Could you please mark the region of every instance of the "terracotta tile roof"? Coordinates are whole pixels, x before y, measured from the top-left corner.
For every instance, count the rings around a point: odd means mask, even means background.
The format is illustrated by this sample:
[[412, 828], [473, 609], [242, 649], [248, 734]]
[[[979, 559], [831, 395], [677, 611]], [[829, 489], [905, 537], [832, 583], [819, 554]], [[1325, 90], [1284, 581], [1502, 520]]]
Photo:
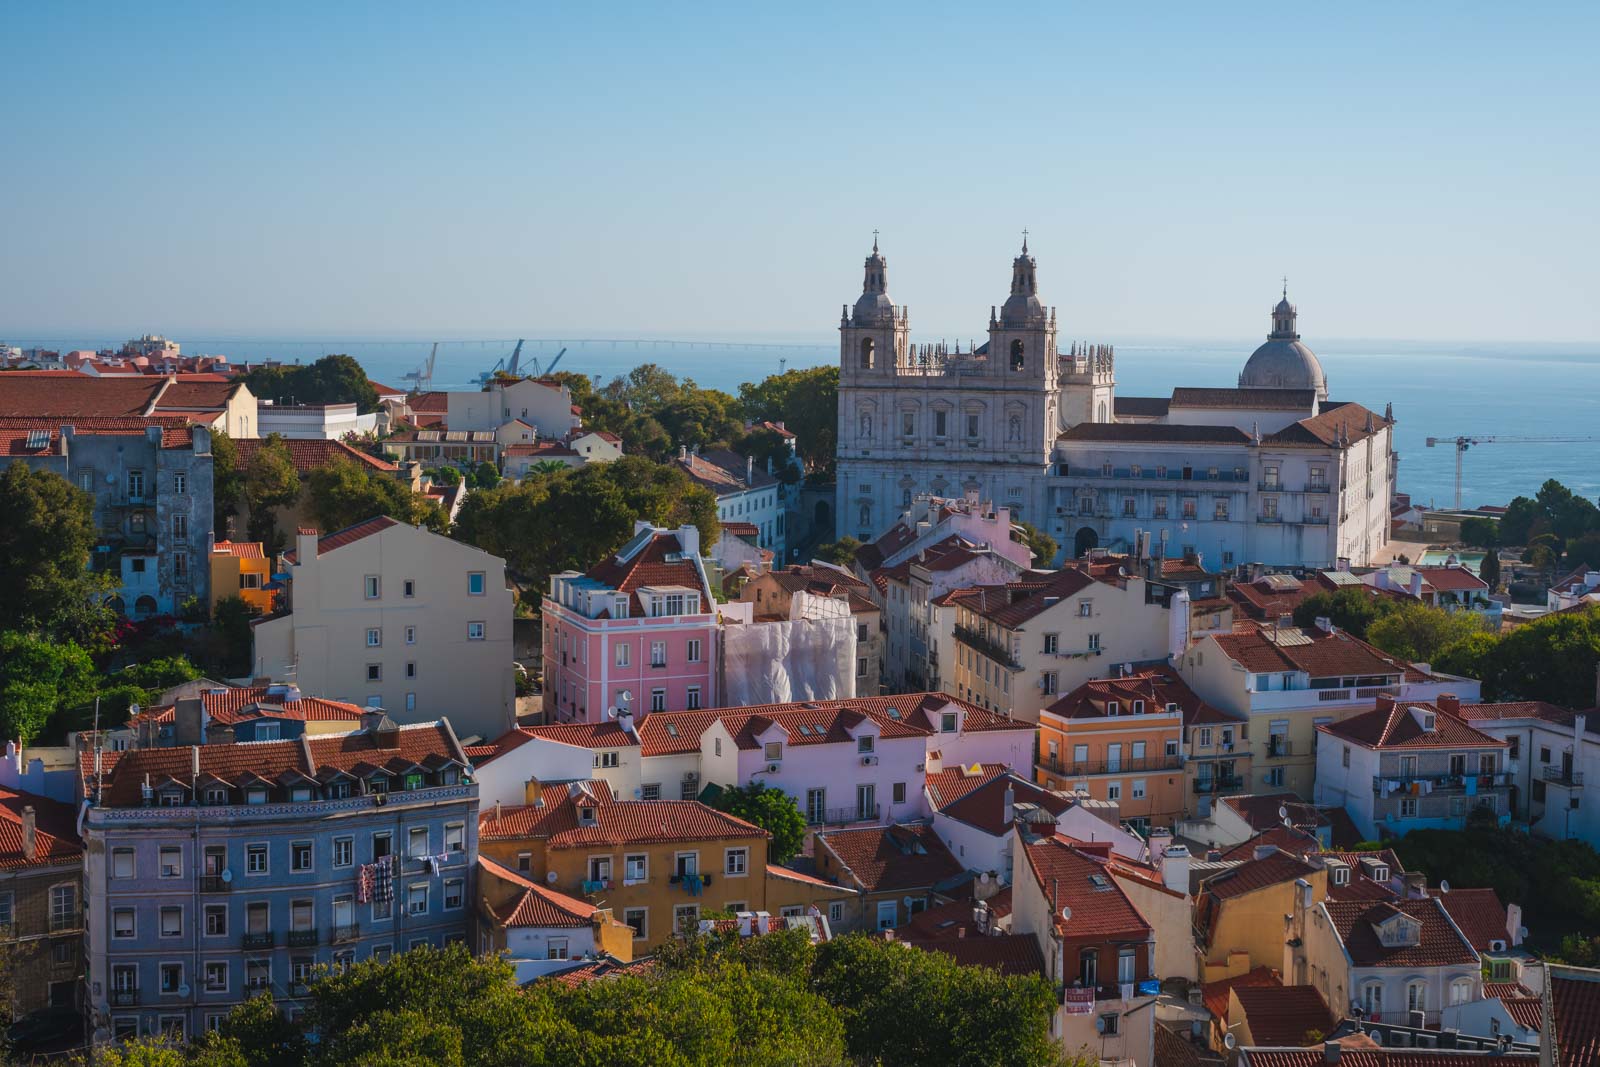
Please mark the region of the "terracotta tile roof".
[[1202, 995], [1205, 1006], [1217, 1020], [1226, 1020], [1230, 991], [1236, 988], [1282, 988], [1280, 972], [1276, 969], [1263, 965], [1237, 976], [1203, 984]]
[[1281, 629], [1275, 637], [1271, 631], [1257, 630], [1218, 635], [1213, 638], [1224, 653], [1251, 673], [1269, 673], [1287, 671], [1304, 671], [1313, 679], [1339, 677], [1411, 676], [1408, 665], [1381, 652], [1344, 631], [1330, 633], [1313, 627]]
[[766, 869], [768, 876], [809, 885], [833, 887], [837, 884], [820, 877], [788, 867], [776, 864], [769, 864]]
[[525, 734], [529, 737], [543, 738], [578, 747], [597, 748], [637, 747], [640, 742], [635, 734], [625, 730], [614, 721], [597, 723], [552, 724], [522, 728], [511, 732]]
[[1561, 1063], [1586, 1064], [1600, 1063], [1600, 970], [1552, 966], [1548, 977], [1552, 1002], [1555, 1044], [1560, 1051]]
[[[72, 806], [49, 798], [21, 791], [0, 788], [0, 870], [15, 870], [74, 862], [81, 859], [82, 847], [76, 830], [76, 814]], [[23, 809], [30, 806], [35, 810], [35, 853], [31, 859], [24, 856], [22, 827]]]
[[1162, 1067], [1200, 1067], [1204, 1064], [1216, 1062], [1208, 1059], [1203, 1059], [1195, 1045], [1168, 1026], [1157, 1023], [1154, 1027], [1154, 1048], [1155, 1062]]
[[706, 591], [702, 589], [700, 572], [692, 560], [683, 556], [682, 546], [675, 532], [656, 531], [648, 542], [637, 548], [629, 558], [623, 559], [620, 552], [607, 557], [588, 571], [588, 577], [620, 593], [630, 594], [630, 612], [641, 616], [645, 610], [637, 595], [637, 589], [652, 586], [677, 586], [700, 592], [700, 603], [696, 605], [696, 613], [710, 610], [706, 600]]
[[[395, 526], [402, 525], [399, 521], [385, 515], [379, 515], [325, 535], [318, 536], [317, 553], [319, 558], [337, 549], [351, 544]], [[292, 562], [298, 562], [298, 553], [296, 549], [285, 553], [285, 558]]]
[[[1408, 701], [1396, 702], [1381, 696], [1375, 709], [1338, 722], [1319, 726], [1319, 730], [1335, 737], [1372, 749], [1428, 747], [1473, 748], [1506, 748], [1509, 742], [1494, 738], [1473, 727], [1461, 718], [1441, 710], [1432, 704]], [[1434, 729], [1425, 728], [1425, 715], [1433, 715]]]
[[1271, 1046], [1292, 1046], [1320, 1044], [1321, 1037], [1308, 1040], [1307, 1033], [1313, 1031], [1325, 1036], [1333, 1030], [1336, 1023], [1322, 995], [1311, 985], [1285, 986], [1244, 986], [1234, 987], [1233, 993], [1238, 999], [1249, 1024], [1252, 1039], [1256, 1044]]
[[999, 836], [1008, 832], [1011, 824], [1005, 820], [1005, 797], [1008, 787], [1012, 793], [1015, 805], [1031, 805], [1052, 817], [1051, 823], [1075, 804], [1071, 798], [1040, 788], [1014, 772], [990, 779], [943, 806], [941, 814], [968, 824], [992, 836]]
[[[228, 687], [217, 692], [202, 692], [200, 697], [208, 717], [214, 723], [229, 726], [257, 717], [287, 718], [310, 722], [339, 722], [358, 723], [364, 709], [354, 704], [315, 697], [303, 697], [293, 700], [284, 700], [281, 694], [272, 694], [267, 686]], [[160, 723], [172, 722], [175, 718], [175, 704], [149, 706], [133, 722], [148, 720]]]
[[[502, 807], [480, 811], [480, 839], [543, 838], [550, 849], [579, 848], [598, 846], [766, 837], [766, 831], [745, 821], [718, 811], [696, 801], [615, 801], [606, 782], [592, 781], [585, 783], [561, 783], [542, 786], [542, 804]], [[582, 825], [574, 794], [580, 788], [595, 801], [593, 825]]]
[[258, 559], [265, 559], [265, 554], [261, 542], [235, 542], [224, 540], [213, 543], [212, 554], [227, 555], [241, 558]]
[[1073, 441], [1247, 445], [1252, 440], [1248, 434], [1234, 426], [1184, 425], [1165, 423], [1106, 423], [1084, 422], [1076, 425], [1058, 436], [1058, 440]]
[[[1052, 836], [1026, 842], [1024, 846], [1030, 872], [1047, 900], [1055, 893], [1052, 919], [1056, 929], [1068, 938], [1100, 940], [1145, 940], [1151, 935], [1151, 927], [1111, 874], [1105, 860], [1082, 850], [1064, 838]], [[1062, 907], [1071, 907], [1071, 919], [1063, 921], [1059, 913]]]
[[595, 910], [594, 906], [535, 884], [526, 889], [515, 905], [503, 919], [503, 924], [509, 928], [544, 927], [588, 927]]
[[1298, 827], [1320, 827], [1328, 824], [1328, 817], [1313, 805], [1299, 800], [1293, 793], [1272, 793], [1234, 795], [1221, 798], [1221, 802], [1239, 814], [1257, 833], [1282, 824], [1283, 817], [1278, 814], [1279, 808], [1287, 808], [1290, 820]]
[[[464, 755], [448, 725], [442, 722], [401, 726], [395, 734], [395, 748], [380, 748], [373, 734], [365, 731], [302, 737], [296, 740], [199, 745], [202, 777], [211, 775], [231, 783], [251, 774], [272, 780], [291, 771], [310, 778], [325, 770], [352, 772], [359, 766], [384, 767], [396, 761], [417, 765], [433, 757], [464, 762]], [[169, 776], [188, 784], [193, 749], [187, 746], [106, 753], [103, 763], [104, 788], [99, 805], [103, 807], [143, 807], [142, 788], [147, 776], [153, 784]], [[80, 776], [87, 792], [94, 788], [94, 753], [80, 753]]]
[[1045, 709], [1042, 714], [1066, 720], [1108, 718], [1109, 703], [1115, 701], [1118, 706], [1118, 717], [1133, 718], [1133, 701], [1144, 701], [1145, 714], [1163, 713], [1170, 702], [1181, 709], [1182, 725], [1186, 727], [1211, 723], [1244, 723], [1244, 719], [1231, 716], [1209, 705], [1196, 694], [1171, 667], [1163, 665], [1138, 669], [1131, 677], [1094, 679], [1080, 686]]
[[407, 403], [413, 412], [425, 412], [443, 415], [448, 413], [448, 392], [442, 391], [430, 391], [416, 394], [409, 397]]
[[816, 832], [816, 847], [829, 850], [843, 867], [848, 868], [867, 894], [927, 888], [962, 874], [965, 870], [928, 825], [906, 824]]
[[903, 522], [898, 522], [876, 540], [859, 548], [856, 554], [856, 562], [859, 567], [869, 571], [879, 568], [888, 560], [915, 542], [918, 536], [915, 530]]
[[[928, 908], [912, 916], [910, 921], [895, 929], [896, 939], [911, 941], [954, 940], [958, 938], [982, 938], [990, 935], [983, 932], [974, 920], [974, 912], [977, 902], [971, 899], [960, 899]], [[984, 902], [996, 919], [1010, 913], [1012, 892], [1009, 886]]]
[[1136, 397], [1119, 395], [1114, 397], [1113, 410], [1115, 415], [1134, 417], [1165, 417], [1170, 410], [1171, 397]]
[[1079, 569], [1069, 567], [1042, 577], [1028, 576], [1001, 586], [982, 586], [958, 600], [958, 604], [1002, 627], [1014, 629], [1062, 601], [1095, 584], [1096, 579]]
[[1572, 726], [1575, 715], [1571, 710], [1544, 701], [1522, 701], [1520, 702], [1460, 704], [1458, 714], [1466, 722], [1493, 721], [1508, 719], [1534, 719], [1561, 725]]
[[[1355, 967], [1411, 967], [1477, 963], [1477, 955], [1448, 919], [1442, 906], [1434, 898], [1373, 902], [1327, 900], [1322, 904]], [[1386, 947], [1379, 940], [1374, 924], [1400, 911], [1421, 922], [1421, 936], [1418, 945]]]
[[1004, 934], [943, 939], [914, 939], [907, 942], [918, 949], [942, 953], [964, 966], [979, 966], [992, 968], [1007, 976], [1044, 975], [1044, 961], [1039, 949], [1037, 940], [1032, 934]]
[[[851, 591], [863, 594], [869, 592], [869, 584], [855, 576], [835, 569], [807, 564], [797, 564], [770, 572], [769, 578], [781, 588], [791, 593], [802, 591], [830, 595], [838, 591]], [[755, 529], [754, 524], [742, 524], [723, 523], [724, 529], [740, 525], [748, 525], [753, 533]]]
[[1308, 853], [1317, 853], [1321, 851], [1321, 843], [1315, 836], [1301, 829], [1284, 826], [1280, 823], [1261, 832], [1228, 850], [1224, 851], [1221, 857], [1222, 861], [1247, 860], [1254, 858], [1256, 848], [1263, 845], [1271, 845], [1291, 855], [1302, 856]]
[[759, 465], [748, 469], [747, 458], [730, 450], [716, 449], [675, 459], [675, 463], [687, 473], [691, 480], [719, 495], [737, 493], [776, 485], [778, 480]]
[[565, 458], [579, 457], [579, 453], [570, 447], [555, 441], [543, 441], [535, 443], [515, 443], [505, 446], [502, 453], [507, 457], [516, 457], [527, 456], [532, 457]]
[[1294, 445], [1299, 444], [1323, 447], [1333, 446], [1342, 438], [1349, 444], [1357, 443], [1390, 425], [1389, 421], [1359, 404], [1350, 402], [1325, 402], [1319, 415], [1301, 420], [1262, 438], [1263, 445]]
[[466, 751], [474, 766], [481, 766], [533, 739], [534, 735], [529, 728], [513, 727], [512, 729], [489, 742], [468, 746]]
[[754, 523], [746, 522], [736, 522], [724, 521], [720, 524], [722, 531], [737, 537], [756, 537], [759, 532], [758, 528]]
[[[293, 465], [298, 473], [302, 475], [329, 465], [340, 458], [374, 470], [392, 474], [399, 470], [395, 464], [382, 460], [337, 440], [307, 439], [282, 439]], [[238, 470], [245, 470], [266, 439], [242, 438], [235, 441]]]
[[231, 379], [218, 375], [191, 374], [176, 376], [160, 395], [155, 408], [156, 412], [174, 412], [187, 410], [210, 411], [223, 409], [245, 385], [241, 379]]
[[1201, 893], [1217, 901], [1224, 901], [1269, 887], [1308, 877], [1319, 869], [1291, 854], [1281, 851], [1259, 859], [1250, 859], [1236, 867], [1206, 879], [1201, 884]]
[[[186, 449], [192, 447], [192, 433], [191, 420], [178, 416], [118, 417], [84, 417], [16, 416], [0, 415], [0, 443], [14, 455], [36, 455], [59, 451], [60, 431], [63, 425], [71, 426], [74, 435], [93, 436], [131, 436], [144, 437], [149, 426], [159, 426], [162, 430], [161, 448], [166, 449]], [[28, 442], [34, 431], [48, 433], [49, 448], [27, 448]]]
[[1542, 1029], [1543, 1021], [1543, 1004], [1539, 995], [1526, 996], [1500, 997], [1501, 1001], [1507, 1012], [1518, 1026], [1528, 1031], [1538, 1031]]
[[101, 378], [70, 371], [26, 373], [12, 372], [0, 375], [0, 415], [70, 419], [77, 417], [143, 416], [153, 413], [157, 399], [169, 383], [165, 377], [127, 377]]
[[1492, 942], [1509, 943], [1507, 910], [1494, 889], [1486, 888], [1455, 888], [1446, 893], [1433, 888], [1428, 894], [1438, 899], [1458, 927], [1475, 949], [1481, 952], [1488, 952]]
[[1459, 566], [1420, 566], [1413, 568], [1423, 575], [1425, 582], [1436, 590], [1444, 592], [1487, 590], [1488, 584], [1466, 568]]
[[[1349, 1037], [1339, 1041], [1342, 1048], [1340, 1067], [1487, 1067], [1521, 1067], [1538, 1063], [1538, 1053], [1519, 1053], [1491, 1054], [1431, 1049], [1394, 1049], [1351, 1047]], [[1245, 1067], [1327, 1067], [1323, 1046], [1310, 1048], [1248, 1048], [1240, 1062]]]
[[940, 810], [946, 805], [954, 802], [989, 781], [1006, 774], [1010, 770], [1005, 764], [995, 763], [984, 764], [976, 763], [965, 766], [958, 765], [943, 767], [940, 771], [926, 774], [925, 785], [933, 810]]
[[656, 962], [653, 956], [625, 963], [609, 956], [602, 959], [582, 963], [572, 968], [544, 976], [541, 980], [550, 981], [574, 987], [596, 980], [645, 975], [654, 970]]

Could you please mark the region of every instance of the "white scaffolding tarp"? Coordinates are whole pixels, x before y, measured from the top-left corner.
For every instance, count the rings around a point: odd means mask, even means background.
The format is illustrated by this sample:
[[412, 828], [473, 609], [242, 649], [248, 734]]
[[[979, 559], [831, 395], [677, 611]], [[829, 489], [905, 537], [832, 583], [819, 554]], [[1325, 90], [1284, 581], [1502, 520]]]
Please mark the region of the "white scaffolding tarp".
[[723, 703], [729, 707], [810, 700], [851, 698], [855, 696], [856, 626], [847, 601], [797, 592], [792, 596], [789, 619], [723, 626]]

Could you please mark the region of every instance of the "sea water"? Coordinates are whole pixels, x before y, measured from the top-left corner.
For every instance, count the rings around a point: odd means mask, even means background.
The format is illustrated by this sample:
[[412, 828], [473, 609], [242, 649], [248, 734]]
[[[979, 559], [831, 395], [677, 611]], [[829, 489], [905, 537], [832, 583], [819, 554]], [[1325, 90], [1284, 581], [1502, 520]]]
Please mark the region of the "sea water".
[[[1593, 437], [1579, 442], [1482, 442], [1464, 455], [1463, 505], [1504, 504], [1517, 494], [1531, 495], [1547, 477], [1593, 499], [1600, 493], [1600, 345], [1482, 346], [1390, 342], [1327, 344], [1316, 346], [1335, 400], [1357, 401], [1381, 414], [1388, 403], [1394, 407], [1400, 490], [1424, 505], [1453, 506], [1455, 453], [1452, 444], [1425, 447], [1427, 437]], [[558, 369], [589, 374], [606, 381], [648, 361], [704, 386], [736, 392], [739, 385], [780, 371], [835, 362], [836, 340], [819, 338], [728, 338], [719, 348], [683, 341], [666, 344], [626, 341], [541, 341], [523, 346], [524, 367], [535, 358], [546, 368], [562, 346], [567, 349]], [[1116, 338], [1095, 338], [1115, 343], [1117, 388], [1120, 395], [1165, 396], [1176, 386], [1230, 387], [1257, 342], [1116, 342]], [[172, 331], [185, 353], [224, 353], [234, 360], [311, 361], [328, 352], [347, 352], [362, 361], [372, 379], [401, 389], [407, 385], [400, 377], [427, 359], [431, 342], [342, 338], [280, 340], [190, 337]], [[472, 389], [477, 376], [511, 351], [511, 342], [458, 339], [440, 344], [433, 382], [435, 389]], [[123, 338], [69, 338], [49, 337], [47, 347], [59, 349], [117, 347]], [[0, 342], [30, 346], [41, 341], [0, 334]]]

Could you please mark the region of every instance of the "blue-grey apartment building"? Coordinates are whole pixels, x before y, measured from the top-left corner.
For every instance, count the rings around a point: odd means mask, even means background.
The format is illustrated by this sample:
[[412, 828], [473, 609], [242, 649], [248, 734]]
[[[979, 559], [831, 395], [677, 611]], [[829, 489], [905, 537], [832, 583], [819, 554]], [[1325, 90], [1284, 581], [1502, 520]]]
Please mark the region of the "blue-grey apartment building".
[[478, 791], [465, 754], [447, 720], [400, 727], [376, 711], [355, 731], [287, 739], [82, 753], [86, 981], [87, 1029], [99, 1041], [149, 1034], [188, 1035], [218, 1024], [231, 1008], [253, 993], [269, 989], [292, 1016], [317, 970], [467, 938], [477, 846]]

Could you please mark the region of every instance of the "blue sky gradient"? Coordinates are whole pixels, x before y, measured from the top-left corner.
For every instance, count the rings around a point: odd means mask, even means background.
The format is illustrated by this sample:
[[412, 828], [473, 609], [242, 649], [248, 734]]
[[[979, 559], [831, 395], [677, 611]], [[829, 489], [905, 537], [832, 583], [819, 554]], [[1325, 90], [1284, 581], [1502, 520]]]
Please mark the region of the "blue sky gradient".
[[473, 331], [499, 337], [575, 332], [827, 337], [855, 291], [873, 228], [882, 229], [895, 300], [909, 305], [918, 336], [977, 336], [1005, 291], [1020, 229], [1029, 228], [1044, 290], [1075, 337], [1235, 337], [1260, 335], [1284, 273], [1308, 337], [1530, 342], [1600, 340], [1600, 301], [1593, 299], [1600, 177], [1600, 6], [1471, 4], [1218, 5], [767, 5], [101, 4], [0, 6], [8, 75], [0, 117], [5, 173], [0, 202], [0, 336], [186, 329], [291, 336], [314, 330], [399, 335]]

